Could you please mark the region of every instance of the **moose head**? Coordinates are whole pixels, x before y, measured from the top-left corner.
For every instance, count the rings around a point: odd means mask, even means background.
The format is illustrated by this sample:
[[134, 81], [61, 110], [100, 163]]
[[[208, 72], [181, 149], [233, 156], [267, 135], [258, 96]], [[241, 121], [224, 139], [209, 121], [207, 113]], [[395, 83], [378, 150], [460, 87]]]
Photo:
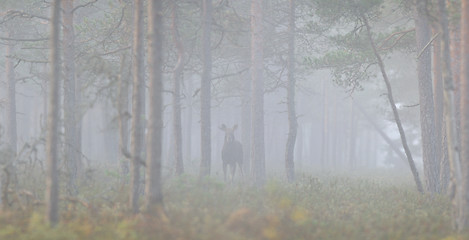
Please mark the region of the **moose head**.
[[222, 124], [219, 128], [223, 131], [225, 132], [225, 143], [230, 143], [234, 141], [235, 141], [234, 132], [237, 129], [238, 125], [236, 124], [232, 127], [234, 128], [227, 128], [225, 124]]

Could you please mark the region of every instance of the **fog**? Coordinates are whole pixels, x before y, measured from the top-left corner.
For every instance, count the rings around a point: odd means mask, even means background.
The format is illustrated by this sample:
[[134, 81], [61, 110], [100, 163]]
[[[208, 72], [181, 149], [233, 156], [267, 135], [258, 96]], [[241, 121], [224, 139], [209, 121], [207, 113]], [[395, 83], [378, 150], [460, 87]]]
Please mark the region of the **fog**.
[[[274, 0], [270, 1], [226, 0], [201, 1], [191, 0], [155, 1], [157, 11], [152, 14], [149, 1], [144, 1], [141, 19], [138, 23], [138, 1], [120, 0], [62, 0], [58, 45], [51, 45], [53, 26], [52, 10], [55, 2], [32, 0], [2, 0], [0, 4], [0, 144], [4, 153], [12, 151], [13, 155], [2, 160], [3, 164], [12, 162], [19, 179], [27, 179], [28, 174], [40, 176], [37, 181], [43, 181], [50, 165], [47, 148], [50, 126], [58, 128], [57, 155], [61, 194], [67, 193], [92, 202], [82, 191], [88, 179], [115, 179], [123, 188], [108, 184], [109, 189], [132, 189], [136, 180], [142, 185], [138, 191], [147, 204], [150, 164], [155, 149], [158, 175], [155, 185], [165, 188], [182, 176], [206, 177], [227, 186], [261, 186], [270, 181], [293, 182], [309, 176], [322, 182], [321, 176], [365, 176], [396, 173], [413, 189], [419, 172], [428, 192], [445, 192], [449, 176], [445, 171], [449, 168], [442, 132], [443, 102], [438, 98], [443, 92], [441, 65], [439, 28], [429, 19], [425, 29], [421, 28], [414, 3], [387, 1]], [[227, 175], [236, 163], [230, 162], [227, 147], [232, 141], [240, 141], [243, 149], [241, 163], [231, 183], [225, 178], [224, 167], [228, 166]], [[59, 115], [56, 125], [50, 125], [51, 87], [54, 83], [60, 86], [57, 100]], [[43, 191], [44, 187], [35, 188], [29, 180], [19, 180], [14, 187], [35, 193]], [[52, 49], [60, 50], [60, 59], [55, 63], [51, 57]], [[59, 66], [58, 82], [54, 80], [53, 66]], [[134, 117], [137, 102], [145, 109]], [[137, 82], [143, 84], [143, 92], [138, 93]], [[152, 94], [162, 99], [160, 112], [158, 103]], [[289, 157], [289, 147], [293, 147], [293, 156]], [[142, 126], [142, 135], [135, 126]], [[141, 178], [131, 171], [141, 172]], [[228, 134], [232, 129], [234, 140]], [[239, 168], [245, 169], [242, 177]]]
[[[345, 170], [349, 168], [346, 162], [350, 152], [347, 138], [353, 130], [352, 138], [359, 143], [355, 148], [357, 167], [393, 167], [399, 159], [390, 152], [389, 147], [372, 128], [370, 124], [356, 109], [352, 110], [352, 101], [362, 106], [399, 146], [399, 136], [385, 99], [382, 80], [375, 67], [368, 71], [374, 77], [361, 84], [364, 88], [355, 90], [335, 84], [329, 70], [316, 70], [306, 64], [303, 58], [310, 57], [328, 49], [315, 49], [308, 52], [299, 52], [295, 57], [298, 64], [296, 75], [298, 79], [296, 103], [299, 126], [295, 155], [299, 169], [309, 171], [321, 168], [320, 156], [323, 144], [328, 145], [330, 150], [344, 156], [331, 156], [330, 162], [338, 162], [324, 167]], [[217, 127], [223, 123], [228, 125], [241, 124], [242, 82], [249, 81], [249, 43], [248, 26], [234, 26], [240, 32], [235, 32], [231, 29], [217, 29], [213, 35], [214, 41], [220, 41], [219, 46], [213, 49], [213, 77], [212, 90], [214, 94], [212, 102], [212, 154], [214, 175], [220, 174], [221, 167], [220, 155], [224, 134]], [[116, 84], [115, 75], [119, 68], [117, 52], [115, 56], [99, 57], [96, 63], [110, 66], [90, 66], [95, 70], [90, 79], [81, 80], [90, 83], [83, 90], [85, 96], [81, 104], [83, 124], [83, 159], [89, 168], [101, 163], [115, 164], [119, 162], [117, 111], [115, 107]], [[273, 41], [266, 41], [265, 54], [266, 68], [265, 79], [267, 91], [265, 95], [265, 125], [266, 166], [269, 172], [279, 173], [283, 170], [285, 145], [288, 129], [285, 100], [286, 69], [280, 61], [285, 61], [285, 45], [286, 17], [281, 8], [267, 4], [266, 9], [277, 14], [266, 19], [266, 40], [277, 39]], [[19, 148], [40, 138], [44, 122], [44, 82], [48, 64], [29, 62], [18, 55], [25, 54], [32, 59], [45, 60], [39, 55], [34, 55], [28, 48], [17, 42], [14, 47], [16, 54], [5, 56], [3, 60], [10, 58], [17, 63], [15, 70], [17, 81], [16, 97], [17, 107], [18, 144]], [[404, 123], [408, 129], [415, 151], [416, 159], [420, 158], [418, 118], [418, 92], [415, 62], [410, 53], [396, 53], [386, 58], [386, 65], [393, 81], [393, 85]], [[188, 132], [187, 116], [192, 115], [190, 145], [186, 132], [184, 137], [185, 161], [188, 171], [196, 174], [200, 159], [200, 112], [199, 97], [196, 93], [200, 84], [200, 72], [196, 69], [188, 69], [184, 71], [183, 102], [183, 131]], [[101, 1], [88, 8], [84, 8], [76, 18], [75, 24], [85, 29], [77, 32], [77, 42], [88, 40], [86, 36], [100, 30], [88, 31], [94, 27], [87, 21], [110, 21], [96, 27], [106, 28], [106, 24], [112, 25], [114, 19], [103, 19], [103, 13], [109, 14], [114, 13], [122, 7], [109, 1]], [[172, 159], [171, 134], [171, 95], [167, 92], [165, 99], [164, 169], [170, 172]], [[170, 72], [174, 61], [171, 39], [168, 35], [165, 46], [168, 62], [165, 71], [165, 88], [169, 92], [171, 87]], [[312, 47], [304, 45], [318, 37], [307, 32], [308, 28], [298, 30], [297, 49], [303, 50]], [[197, 29], [189, 29], [186, 51], [197, 59], [198, 48], [194, 43]], [[226, 9], [239, 12], [240, 17], [248, 18], [248, 3], [234, 2]], [[6, 81], [4, 78], [2, 96], [2, 127], [6, 128]], [[327, 116], [327, 135], [328, 143], [321, 142], [325, 113]], [[4, 6], [4, 15], [13, 10], [16, 4], [12, 3]], [[307, 15], [298, 17], [298, 26], [311, 18]], [[36, 37], [30, 32], [17, 32], [17, 36]], [[42, 28], [40, 19], [37, 23], [23, 23], [35, 28]], [[98, 54], [107, 50], [98, 45], [92, 51]], [[181, 15], [181, 24], [186, 24], [191, 16]], [[33, 0], [30, 5], [27, 11], [37, 11]], [[197, 60], [191, 60], [191, 68], [197, 68]], [[244, 38], [233, 44], [230, 37]], [[88, 78], [88, 74], [77, 73], [78, 78]], [[194, 9], [195, 3], [181, 3]], [[356, 122], [351, 127], [352, 111]], [[312, 10], [302, 9], [307, 14], [313, 14]], [[335, 138], [342, 138], [340, 143], [333, 142]], [[99, 72], [99, 68], [111, 68], [103, 70], [108, 72]], [[238, 131], [235, 136], [240, 139], [241, 135]], [[21, 24], [22, 19], [13, 19]], [[322, 109], [326, 103], [326, 113]], [[118, 40], [119, 35], [115, 34], [114, 38]], [[90, 54], [89, 58], [98, 57]]]

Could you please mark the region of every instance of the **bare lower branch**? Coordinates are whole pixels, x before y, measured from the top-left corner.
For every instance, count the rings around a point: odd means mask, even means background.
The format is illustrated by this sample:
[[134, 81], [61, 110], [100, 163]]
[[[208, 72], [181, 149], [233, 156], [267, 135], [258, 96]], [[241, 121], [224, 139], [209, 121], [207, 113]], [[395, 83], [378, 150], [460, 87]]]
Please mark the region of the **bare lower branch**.
[[81, 5], [78, 5], [72, 9], [74, 10], [70, 11], [72, 12], [72, 14], [77, 10], [80, 8], [83, 8], [93, 4], [97, 2], [99, 0], [93, 0], [95, 1], [91, 1]]

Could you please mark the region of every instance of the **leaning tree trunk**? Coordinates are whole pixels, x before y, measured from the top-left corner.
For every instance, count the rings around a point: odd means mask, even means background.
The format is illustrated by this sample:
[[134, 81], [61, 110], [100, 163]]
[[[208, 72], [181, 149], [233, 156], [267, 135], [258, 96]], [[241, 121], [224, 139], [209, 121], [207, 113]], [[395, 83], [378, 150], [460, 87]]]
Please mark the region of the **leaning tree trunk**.
[[406, 140], [405, 134], [393, 97], [391, 85], [385, 70], [384, 64], [381, 57], [376, 48], [376, 45], [372, 37], [371, 31], [371, 27], [369, 25], [368, 20], [366, 16], [362, 16], [362, 19], [365, 25], [367, 32], [367, 36], [377, 61], [384, 81], [386, 85], [388, 99], [392, 109], [396, 124], [398, 128], [401, 139], [409, 165], [415, 181], [417, 188], [419, 192], [423, 193], [423, 187], [418, 174], [416, 167]]
[[149, 113], [149, 121], [147, 137], [148, 142], [147, 147], [146, 172], [145, 187], [145, 204], [144, 208], [147, 213], [154, 214], [160, 216], [165, 213], [163, 211], [162, 174], [162, 143], [163, 121], [163, 84], [162, 77], [163, 55], [162, 49], [163, 39], [163, 17], [162, 0], [154, 0], [149, 2], [148, 14], [149, 18], [148, 22], [149, 62], [149, 92], [150, 96]]
[[252, 148], [251, 147], [252, 160], [251, 169], [254, 181], [256, 186], [263, 186], [265, 181], [265, 153], [264, 130], [264, 98], [263, 59], [263, 4], [262, 6], [263, 0], [252, 0], [251, 5], [251, 72], [252, 80], [251, 115], [252, 118], [251, 123], [252, 128], [251, 130]]
[[211, 75], [212, 67], [211, 44], [212, 8], [212, 0], [203, 0], [203, 8], [202, 25], [203, 32], [202, 43], [202, 57], [203, 67], [200, 96], [201, 100], [201, 154], [200, 177], [209, 176], [211, 171]]
[[174, 43], [176, 47], [177, 51], [177, 62], [173, 72], [173, 127], [174, 136], [175, 154], [175, 171], [176, 175], [180, 175], [184, 173], [183, 154], [182, 126], [181, 113], [181, 92], [180, 88], [181, 84], [181, 80], [184, 67], [184, 47], [179, 35], [177, 21], [177, 2], [178, 1], [174, 0], [172, 8], [172, 31]]
[[416, 8], [416, 16], [415, 20], [416, 24], [416, 38], [419, 55], [417, 59], [417, 67], [419, 87], [420, 118], [422, 139], [422, 153], [426, 191], [433, 193], [438, 192], [439, 186], [439, 162], [436, 157], [435, 132], [435, 124], [431, 68], [431, 53], [430, 48], [426, 47], [431, 38], [431, 30], [429, 22], [427, 18], [426, 0], [418, 0]]
[[143, 0], [136, 0], [134, 8], [134, 29], [133, 52], [133, 82], [132, 109], [132, 124], [131, 147], [131, 161], [130, 170], [131, 174], [130, 185], [130, 208], [133, 213], [138, 213], [138, 206], [140, 174], [140, 166], [143, 162], [143, 158], [142, 154], [144, 150], [144, 123], [145, 119], [144, 112], [145, 91], [144, 74], [144, 31]]
[[290, 0], [289, 24], [288, 35], [288, 73], [287, 96], [287, 105], [288, 115], [289, 129], [286, 146], [285, 161], [286, 173], [288, 182], [293, 182], [295, 178], [294, 161], [294, 152], [297, 134], [297, 130], [298, 126], [296, 113], [295, 108], [295, 86], [296, 80], [294, 75], [295, 67], [295, 4], [295, 0]]
[[51, 77], [49, 87], [49, 96], [47, 130], [46, 143], [47, 171], [46, 172], [46, 192], [45, 196], [46, 206], [46, 219], [52, 227], [59, 222], [59, 208], [58, 204], [59, 200], [59, 194], [58, 171], [57, 167], [58, 163], [59, 141], [58, 143], [59, 120], [59, 111], [60, 105], [59, 100], [60, 78], [61, 71], [60, 52], [60, 41], [59, 37], [60, 33], [60, 22], [61, 0], [54, 0], [53, 4], [51, 24], [51, 34], [50, 45], [51, 57], [50, 61], [51, 69]]
[[[387, 134], [383, 131], [383, 127], [379, 126], [374, 120], [365, 110], [361, 105], [356, 102], [355, 101], [355, 105], [365, 118], [368, 122], [381, 137], [389, 146], [391, 149], [398, 157], [403, 162], [399, 161], [394, 162], [398, 166], [402, 166], [407, 160], [406, 156], [401, 150], [398, 145], [395, 144]], [[367, 147], [365, 151], [363, 151], [367, 153], [371, 150]], [[366, 143], [367, 146], [370, 144]]]
[[453, 207], [452, 211], [453, 225], [455, 229], [463, 229], [459, 216], [459, 210], [462, 203], [462, 182], [460, 158], [458, 149], [457, 123], [456, 118], [454, 89], [452, 73], [452, 67], [450, 45], [450, 35], [447, 10], [446, 9], [446, 0], [439, 0], [438, 4], [440, 19], [440, 23], [443, 35], [442, 40], [442, 47], [441, 55], [443, 59], [442, 73], [444, 88], [444, 111], [446, 128], [448, 158], [450, 167], [450, 178], [449, 193]]

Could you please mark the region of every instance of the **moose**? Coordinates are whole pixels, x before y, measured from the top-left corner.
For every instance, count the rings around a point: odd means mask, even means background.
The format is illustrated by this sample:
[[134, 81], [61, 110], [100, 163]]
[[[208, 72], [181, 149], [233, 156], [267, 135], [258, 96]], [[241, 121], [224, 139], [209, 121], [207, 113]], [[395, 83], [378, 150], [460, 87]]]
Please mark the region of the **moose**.
[[231, 182], [233, 182], [236, 170], [236, 166], [238, 163], [242, 176], [244, 176], [243, 167], [242, 168], [243, 162], [243, 151], [242, 144], [234, 138], [234, 132], [238, 126], [234, 124], [233, 128], [227, 128], [224, 123], [219, 128], [225, 132], [224, 144], [222, 150], [222, 155], [223, 167], [224, 177], [225, 183], [227, 180], [226, 175], [227, 165], [229, 165], [231, 169]]

